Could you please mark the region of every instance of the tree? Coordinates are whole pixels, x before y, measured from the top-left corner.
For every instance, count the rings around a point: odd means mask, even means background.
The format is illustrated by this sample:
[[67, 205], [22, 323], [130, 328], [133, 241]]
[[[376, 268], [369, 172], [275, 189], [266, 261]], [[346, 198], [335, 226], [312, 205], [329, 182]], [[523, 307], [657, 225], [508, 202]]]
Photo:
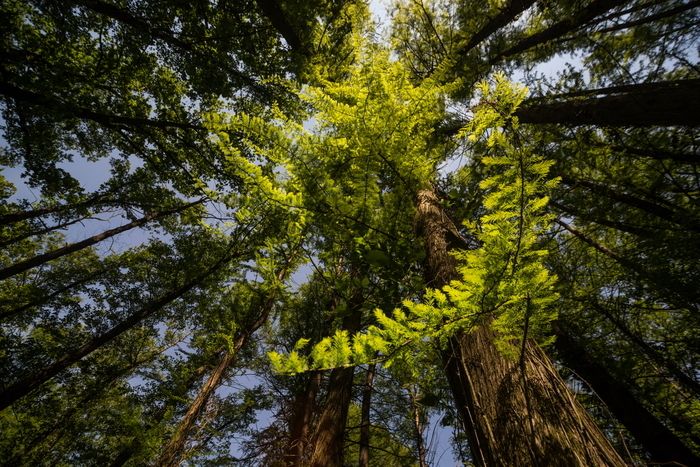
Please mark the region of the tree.
[[700, 452], [698, 384], [698, 264], [697, 37], [698, 2], [627, 0], [535, 1], [396, 0], [388, 42], [376, 34], [366, 2], [326, 0], [169, 1], [74, 0], [60, 3], [39, 1], [2, 3], [0, 95], [4, 123], [0, 163], [15, 169], [0, 181], [0, 347], [2, 458], [13, 464], [159, 465], [343, 465], [431, 465], [427, 428], [440, 419], [455, 430], [454, 445], [462, 460], [480, 465], [616, 465], [647, 462], [696, 463]]

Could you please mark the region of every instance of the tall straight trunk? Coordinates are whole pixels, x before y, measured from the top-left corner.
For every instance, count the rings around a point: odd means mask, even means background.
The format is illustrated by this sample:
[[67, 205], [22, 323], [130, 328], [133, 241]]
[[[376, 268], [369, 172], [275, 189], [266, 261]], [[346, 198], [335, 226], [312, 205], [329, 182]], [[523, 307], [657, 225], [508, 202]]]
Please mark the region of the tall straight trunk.
[[[460, 333], [450, 338], [442, 356], [448, 381], [459, 413], [465, 426], [475, 464], [482, 466], [624, 466], [625, 464], [602, 433], [570, 392], [547, 356], [534, 344], [527, 342], [520, 362], [510, 360], [502, 355], [494, 345], [495, 334], [487, 322], [469, 333]], [[430, 190], [422, 190], [418, 193], [417, 224], [421, 229], [426, 245], [426, 279], [430, 287], [439, 288], [458, 277], [454, 260], [449, 253], [446, 234], [455, 228], [442, 209], [434, 192]]]
[[28, 231], [10, 238], [6, 240], [0, 241], [0, 248], [6, 248], [30, 237], [44, 235], [53, 231], [62, 230], [70, 226], [79, 222], [85, 221], [88, 217], [80, 217], [75, 219], [74, 219], [44, 228]]
[[511, 0], [505, 5], [499, 9], [499, 13], [492, 17], [476, 32], [469, 38], [469, 42], [457, 52], [457, 55], [463, 55], [467, 53], [477, 46], [492, 34], [513, 21], [521, 13], [535, 3], [536, 0]]
[[[180, 400], [184, 399], [189, 391], [200, 378], [209, 370], [208, 366], [204, 365], [197, 368], [185, 382], [181, 385], [176, 394], [171, 394], [170, 400], [163, 404], [149, 419], [143, 430], [146, 431], [160, 424], [167, 414], [171, 412]], [[114, 459], [109, 465], [112, 467], [121, 467], [136, 455], [137, 455], [143, 444], [143, 437], [136, 436], [125, 446], [120, 450]]]
[[[344, 437], [347, 417], [351, 400], [354, 371], [354, 367], [348, 368], [336, 368], [331, 371], [328, 384], [328, 393], [314, 434], [314, 448], [311, 460], [310, 467], [339, 467], [343, 465]], [[360, 293], [355, 293], [348, 305], [350, 312], [343, 320], [342, 327], [351, 334], [359, 330], [361, 323], [361, 313], [359, 307], [361, 303], [361, 297]]]
[[93, 206], [97, 204], [104, 204], [104, 198], [113, 192], [111, 190], [106, 192], [96, 194], [87, 199], [71, 204], [59, 204], [54, 206], [34, 209], [26, 211], [12, 212], [0, 215], [0, 225], [5, 225], [10, 224], [24, 220], [29, 220], [51, 214], [58, 214], [67, 211], [80, 209]]
[[75, 252], [79, 251], [116, 235], [143, 225], [151, 221], [173, 214], [183, 211], [197, 204], [201, 204], [204, 200], [200, 200], [180, 206], [176, 208], [148, 214], [141, 218], [116, 228], [108, 230], [83, 240], [51, 251], [20, 262], [0, 270], [0, 281], [21, 273], [33, 268]]
[[[225, 349], [222, 354], [218, 364], [200, 389], [172, 436], [164, 447], [159, 458], [153, 465], [160, 467], [175, 467], [181, 464], [181, 457], [188, 439], [189, 434], [206, 404], [225, 378], [227, 370], [233, 365], [236, 355], [249, 339], [267, 320], [276, 300], [276, 295], [273, 291], [260, 305], [253, 317], [253, 321], [244, 326], [240, 332], [236, 333], [233, 348]], [[277, 280], [281, 282], [286, 278], [290, 268], [291, 258], [277, 274]]]
[[589, 385], [606, 406], [642, 445], [651, 456], [651, 460], [654, 464], [685, 465], [700, 465], [700, 457], [687, 446], [655, 416], [639, 402], [635, 395], [598, 360], [589, 353], [586, 346], [576, 341], [562, 325], [558, 324], [555, 328], [557, 339], [555, 344], [559, 355], [567, 366]]
[[369, 454], [370, 444], [370, 428], [371, 424], [370, 420], [371, 400], [373, 389], [373, 382], [376, 368], [376, 364], [370, 364], [366, 373], [365, 383], [362, 391], [361, 412], [360, 434], [359, 445], [359, 458], [358, 463], [359, 467], [368, 467], [370, 458]]
[[311, 425], [315, 407], [316, 396], [320, 387], [321, 379], [321, 372], [313, 372], [306, 383], [304, 391], [296, 395], [292, 407], [292, 411], [289, 423], [289, 438], [284, 457], [285, 466], [296, 467], [304, 465], [304, 458], [305, 449], [308, 443]]
[[245, 342], [245, 336], [240, 336], [235, 342], [233, 351], [227, 350], [223, 352], [218, 365], [216, 367], [191, 403], [186, 413], [180, 422], [175, 432], [163, 450], [161, 455], [154, 465], [160, 467], [175, 467], [180, 465], [180, 458], [186, 444], [190, 430], [196, 421], [204, 407], [213, 393], [220, 385], [226, 373], [226, 371], [233, 363], [236, 355]]
[[558, 124], [574, 126], [583, 125], [591, 125], [615, 127], [672, 126], [685, 126], [694, 127], [700, 125], [700, 116], [696, 109], [700, 107], [700, 79], [658, 83], [646, 83], [638, 85], [627, 85], [625, 92], [607, 93], [602, 90], [592, 90], [589, 94], [603, 94], [598, 97], [590, 97], [583, 99], [566, 98], [557, 101], [542, 103], [535, 101], [527, 101], [515, 113], [521, 122], [533, 124]]
[[4, 388], [0, 394], [0, 410], [4, 409], [20, 398], [28, 394], [69, 367], [121, 335], [199, 285], [207, 278], [212, 275], [241, 253], [236, 253], [231, 255], [226, 255], [208, 270], [167, 293], [160, 298], [150, 302], [121, 322], [104, 333], [93, 338], [89, 341], [76, 349], [65, 354], [53, 363], [32, 374], [27, 376]]
[[528, 36], [501, 53], [491, 60], [491, 65], [503, 59], [519, 54], [537, 46], [546, 43], [578, 29], [597, 17], [618, 6], [625, 4], [629, 0], [593, 0], [587, 6], [571, 15], [564, 18], [540, 32]]
[[417, 450], [418, 455], [419, 467], [427, 467], [426, 450], [423, 434], [424, 434], [424, 427], [421, 421], [421, 417], [419, 404], [417, 400], [417, 395], [410, 387], [408, 390], [408, 394], [410, 401], [412, 415], [412, 419]]

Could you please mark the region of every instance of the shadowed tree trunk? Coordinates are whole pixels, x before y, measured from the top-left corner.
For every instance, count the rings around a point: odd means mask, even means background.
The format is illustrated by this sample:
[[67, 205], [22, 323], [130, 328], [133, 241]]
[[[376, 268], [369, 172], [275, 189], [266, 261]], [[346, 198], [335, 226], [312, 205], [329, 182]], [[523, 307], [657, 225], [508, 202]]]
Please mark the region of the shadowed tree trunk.
[[457, 55], [463, 55], [467, 53], [482, 42], [491, 35], [506, 25], [514, 21], [517, 16], [529, 7], [534, 4], [536, 0], [511, 0], [505, 5], [499, 9], [499, 13], [488, 20], [480, 29], [471, 36], [468, 43], [457, 52]]
[[[700, 106], [700, 79], [690, 79], [671, 82], [651, 83], [623, 86], [623, 91], [612, 88], [615, 92], [602, 89], [564, 95], [565, 99], [543, 103], [535, 103], [536, 101], [527, 101], [515, 113], [521, 122], [535, 124], [592, 125], [617, 127], [618, 126], [685, 126], [694, 127], [700, 125], [700, 114], [696, 111]], [[599, 94], [601, 97], [588, 97], [584, 99], [573, 99], [576, 94], [581, 95]]]
[[304, 391], [297, 394], [294, 400], [292, 408], [292, 412], [289, 423], [289, 440], [286, 450], [284, 460], [286, 465], [290, 467], [295, 467], [304, 465], [304, 452], [309, 440], [309, 434], [315, 407], [316, 398], [321, 382], [321, 372], [313, 372], [306, 383]]
[[677, 463], [689, 466], [700, 465], [700, 457], [694, 453], [636, 399], [630, 390], [608, 371], [602, 363], [588, 352], [585, 346], [581, 345], [559, 324], [554, 327], [557, 336], [556, 349], [566, 365], [588, 384], [607, 407], [651, 455], [652, 463], [677, 465]]
[[[343, 453], [345, 429], [349, 407], [351, 400], [354, 371], [354, 367], [348, 368], [336, 368], [331, 371], [328, 384], [328, 393], [314, 434], [314, 448], [310, 465], [314, 467], [339, 467], [343, 465]], [[355, 291], [348, 304], [348, 315], [342, 320], [342, 329], [347, 330], [351, 335], [359, 329], [361, 324], [361, 313], [360, 306], [362, 302], [361, 294]]]
[[[534, 344], [527, 342], [520, 363], [504, 357], [494, 345], [495, 334], [487, 322], [469, 333], [461, 333], [452, 337], [443, 353], [446, 375], [459, 413], [465, 426], [475, 464], [482, 466], [620, 466], [626, 465], [602, 433], [570, 392], [547, 356]], [[454, 260], [449, 253], [447, 234], [456, 229], [442, 209], [434, 192], [430, 190], [422, 190], [418, 193], [417, 220], [426, 244], [426, 280], [430, 287], [439, 288], [458, 277]]]
[[537, 46], [558, 38], [583, 26], [597, 17], [618, 6], [625, 4], [629, 0], [592, 0], [586, 7], [539, 32], [526, 37], [506, 50], [500, 53], [490, 61], [492, 65], [503, 59], [519, 54]]
[[[262, 302], [256, 310], [250, 310], [254, 315], [245, 321], [249, 321], [235, 337], [233, 346], [224, 350], [218, 364], [195, 397], [174, 433], [163, 449], [160, 456], [154, 465], [160, 467], [177, 467], [182, 461], [181, 457], [185, 449], [189, 434], [206, 404], [214, 393], [224, 380], [227, 370], [233, 365], [236, 356], [250, 338], [267, 320], [273, 308], [277, 295], [274, 289]], [[277, 280], [281, 282], [286, 278], [290, 270], [290, 261], [286, 261], [283, 268], [277, 273]]]
[[154, 465], [160, 467], [175, 467], [180, 465], [181, 455], [187, 441], [189, 432], [199, 416], [202, 410], [215, 390], [219, 387], [228, 369], [234, 361], [237, 353], [244, 344], [247, 336], [245, 335], [236, 338], [233, 349], [224, 351], [216, 367], [202, 387], [195, 398], [192, 402], [183, 418], [180, 422], [175, 432], [163, 450], [161, 455]]

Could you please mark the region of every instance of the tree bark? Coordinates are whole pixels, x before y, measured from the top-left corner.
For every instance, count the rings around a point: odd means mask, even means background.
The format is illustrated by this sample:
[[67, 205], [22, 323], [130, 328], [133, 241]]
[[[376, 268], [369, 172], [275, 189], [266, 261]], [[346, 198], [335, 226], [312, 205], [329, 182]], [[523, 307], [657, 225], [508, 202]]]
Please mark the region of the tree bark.
[[163, 450], [159, 458], [153, 465], [160, 467], [177, 467], [180, 463], [180, 458], [186, 444], [189, 432], [199, 416], [202, 410], [215, 390], [219, 387], [228, 369], [234, 361], [236, 354], [244, 345], [246, 340], [246, 336], [242, 334], [235, 342], [234, 349], [224, 351], [217, 366], [199, 391], [197, 395], [190, 405], [186, 413], [180, 422], [175, 432]]
[[[624, 466], [623, 461], [569, 390], [546, 355], [534, 344], [527, 342], [520, 363], [505, 358], [494, 345], [495, 333], [486, 323], [469, 333], [460, 333], [449, 339], [448, 346], [443, 352], [443, 360], [448, 381], [467, 433], [474, 462], [481, 466]], [[458, 277], [454, 260], [449, 253], [446, 235], [454, 226], [442, 209], [434, 192], [430, 190], [422, 190], [418, 193], [417, 222], [425, 241], [427, 262], [426, 279], [430, 287], [439, 288]]]
[[359, 442], [359, 458], [358, 463], [359, 467], [368, 467], [370, 458], [369, 452], [370, 446], [370, 428], [371, 424], [370, 420], [371, 400], [373, 389], [373, 382], [376, 368], [376, 364], [370, 364], [367, 370], [364, 387], [362, 391], [361, 412], [360, 437]]
[[700, 125], [700, 114], [696, 111], [700, 106], [700, 80], [695, 79], [672, 82], [626, 85], [627, 91], [615, 93], [605, 93], [604, 89], [589, 92], [603, 95], [599, 97], [591, 97], [583, 99], [574, 99], [570, 98], [541, 104], [526, 101], [515, 113], [521, 122], [533, 124], [558, 124], [575, 126], [592, 125], [613, 127], [682, 126], [694, 127]]
[[419, 467], [428, 467], [426, 456], [426, 450], [423, 436], [424, 430], [421, 420], [420, 411], [416, 395], [411, 387], [407, 390], [410, 401], [414, 431], [414, 434], [416, 442], [419, 465]]
[[183, 211], [195, 205], [203, 203], [203, 199], [172, 209], [154, 213], [150, 213], [141, 218], [116, 228], [105, 231], [81, 241], [57, 249], [34, 257], [7, 267], [0, 270], [0, 281], [4, 280], [33, 268], [75, 252], [79, 251], [116, 235], [143, 225], [151, 221], [173, 214]]
[[[218, 364], [213, 371], [192, 402], [183, 418], [180, 422], [175, 432], [163, 449], [160, 456], [154, 465], [161, 467], [175, 467], [180, 465], [183, 452], [191, 429], [197, 420], [206, 404], [224, 379], [226, 372], [234, 363], [236, 355], [254, 333], [266, 322], [276, 300], [276, 295], [273, 291], [259, 306], [257, 312], [253, 314], [251, 322], [243, 326], [240, 332], [236, 333], [233, 348], [224, 350]], [[289, 272], [291, 260], [290, 258], [276, 276], [279, 281], [283, 281]]]
[[678, 463], [689, 466], [700, 465], [700, 457], [687, 446], [638, 401], [634, 394], [612, 374], [607, 369], [600, 361], [587, 352], [586, 346], [579, 344], [560, 324], [554, 327], [557, 338], [555, 345], [559, 355], [567, 366], [589, 385], [615, 416], [630, 432], [651, 456], [651, 461], [655, 464], [671, 464]]
[[316, 398], [321, 382], [321, 372], [314, 372], [310, 377], [306, 383], [304, 391], [296, 395], [292, 407], [292, 412], [289, 423], [289, 428], [290, 434], [284, 458], [285, 465], [292, 467], [296, 467], [304, 465], [305, 461], [305, 449], [308, 443], [309, 434], [315, 407]]
[[150, 302], [126, 319], [102, 334], [93, 338], [89, 341], [76, 349], [65, 354], [53, 363], [32, 374], [27, 376], [4, 388], [0, 395], [0, 412], [20, 398], [28, 394], [61, 372], [129, 330], [167, 305], [201, 284], [204, 280], [213, 274], [239, 254], [235, 253], [224, 257], [208, 270], [169, 292], [160, 298]]
[[[347, 417], [351, 400], [354, 371], [355, 367], [333, 369], [330, 374], [328, 386], [328, 394], [321, 413], [314, 437], [314, 448], [311, 460], [310, 467], [339, 467], [343, 465], [344, 437]], [[361, 294], [355, 292], [348, 305], [349, 313], [343, 320], [342, 327], [351, 334], [359, 330], [361, 323], [361, 313], [359, 307], [361, 303]]]

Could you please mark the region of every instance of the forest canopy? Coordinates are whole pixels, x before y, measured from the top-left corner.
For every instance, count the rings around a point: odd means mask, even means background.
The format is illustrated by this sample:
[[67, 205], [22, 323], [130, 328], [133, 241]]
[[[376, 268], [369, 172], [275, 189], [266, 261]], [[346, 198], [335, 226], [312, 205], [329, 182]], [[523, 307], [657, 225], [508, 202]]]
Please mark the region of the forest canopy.
[[0, 6], [0, 422], [0, 463], [7, 465], [167, 466], [188, 465], [292, 466], [393, 465], [559, 466], [700, 465], [700, 27], [700, 2], [693, 0], [387, 0], [388, 22], [377, 22], [379, 3], [360, 0], [4, 0]]

